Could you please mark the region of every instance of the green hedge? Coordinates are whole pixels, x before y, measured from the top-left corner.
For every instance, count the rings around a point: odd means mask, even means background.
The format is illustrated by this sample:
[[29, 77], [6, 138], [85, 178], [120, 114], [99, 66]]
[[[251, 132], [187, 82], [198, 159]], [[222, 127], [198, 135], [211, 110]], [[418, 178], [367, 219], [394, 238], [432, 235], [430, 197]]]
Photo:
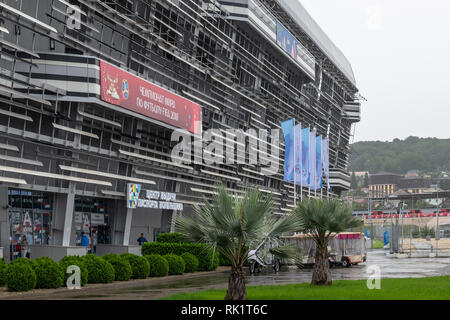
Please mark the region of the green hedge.
[[199, 261], [193, 254], [186, 252], [181, 255], [185, 263], [185, 272], [188, 273], [196, 272], [198, 269]]
[[8, 265], [7, 269], [6, 282], [7, 287], [9, 291], [28, 291], [35, 288], [37, 282], [37, 278], [32, 266], [34, 265], [29, 259], [25, 258], [19, 258]]
[[165, 258], [158, 254], [153, 254], [149, 255], [144, 256], [148, 261], [150, 265], [150, 277], [163, 277], [168, 275], [169, 269], [169, 264]]
[[6, 283], [7, 268], [8, 266], [2, 257], [0, 260], [0, 287], [5, 285]]
[[132, 278], [135, 279], [144, 279], [148, 277], [150, 273], [150, 265], [146, 258], [132, 254], [128, 253], [124, 253], [120, 255], [120, 256], [126, 259], [127, 259], [131, 266], [132, 270]]
[[83, 255], [82, 259], [86, 266], [88, 270], [88, 283], [109, 283], [115, 280], [115, 272], [113, 267], [110, 263], [103, 259], [93, 254], [88, 254], [84, 256]]
[[213, 255], [213, 252], [210, 246], [206, 244], [180, 243], [167, 243], [151, 242], [147, 242], [142, 245], [142, 255], [158, 254], [163, 255], [169, 254], [173, 254], [180, 255], [186, 252], [193, 254], [198, 259], [199, 263], [198, 271], [210, 271], [214, 270], [218, 267], [219, 263], [219, 255], [217, 251], [215, 252], [214, 259], [212, 259]]
[[37, 288], [45, 289], [50, 288], [58, 288], [62, 286], [63, 282], [64, 276], [60, 268], [58, 263], [48, 257], [41, 257], [34, 260], [34, 267], [33, 269], [36, 275], [37, 280], [36, 287]]
[[164, 255], [164, 257], [167, 261], [169, 265], [169, 275], [181, 275], [184, 273], [185, 267], [185, 263], [182, 257], [174, 254], [166, 254], [168, 255]]
[[63, 284], [65, 287], [67, 283], [67, 279], [73, 274], [71, 273], [67, 273], [67, 268], [72, 265], [76, 265], [80, 268], [81, 276], [81, 286], [83, 286], [88, 283], [88, 270], [81, 256], [67, 256], [60, 260], [59, 265], [60, 269], [63, 274]]
[[127, 258], [119, 256], [115, 254], [110, 254], [102, 256], [102, 258], [109, 262], [114, 267], [115, 273], [115, 280], [118, 281], [126, 281], [130, 280], [133, 274], [133, 271], [131, 266]]
[[9, 264], [14, 263], [24, 263], [28, 265], [32, 268], [34, 268], [36, 264], [34, 260], [28, 259], [30, 258], [21, 257], [16, 259], [12, 262]]
[[164, 243], [184, 243], [185, 241], [184, 237], [183, 236], [181, 233], [175, 233], [177, 232], [173, 233], [162, 233], [157, 236], [157, 242]]

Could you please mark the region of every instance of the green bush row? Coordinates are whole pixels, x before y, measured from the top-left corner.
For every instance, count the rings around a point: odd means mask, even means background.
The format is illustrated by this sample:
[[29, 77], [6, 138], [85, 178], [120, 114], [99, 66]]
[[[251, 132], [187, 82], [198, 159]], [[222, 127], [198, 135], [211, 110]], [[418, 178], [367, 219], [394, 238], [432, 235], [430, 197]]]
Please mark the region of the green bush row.
[[185, 241], [183, 235], [180, 233], [174, 232], [176, 233], [162, 233], [157, 236], [157, 242], [164, 243], [184, 243]]
[[[185, 239], [181, 233], [180, 233], [174, 232], [176, 233], [162, 233], [157, 236], [157, 242], [162, 243], [190, 243], [185, 241]], [[224, 266], [231, 266], [231, 261], [219, 253], [219, 264], [217, 265]], [[247, 260], [244, 264], [248, 265]]]
[[183, 243], [169, 243], [151, 242], [147, 242], [142, 245], [142, 253], [145, 257], [145, 255], [155, 254], [164, 255], [170, 254], [181, 255], [185, 253], [189, 253], [193, 255], [197, 258], [199, 263], [198, 267], [198, 271], [210, 271], [214, 270], [218, 267], [219, 263], [219, 255], [217, 250], [213, 256], [213, 251], [209, 245], [205, 244]]
[[198, 271], [199, 261], [193, 254], [185, 253], [181, 255], [171, 254], [167, 254], [163, 256], [158, 254], [153, 254], [141, 256], [125, 253], [120, 255], [111, 254], [100, 257], [93, 254], [88, 254], [82, 257], [76, 256], [69, 256], [65, 257], [58, 263], [47, 257], [43, 257], [32, 260], [25, 258], [19, 258], [8, 264], [2, 259], [0, 259], [0, 286], [6, 285], [9, 291], [28, 291], [35, 288], [58, 288], [66, 285], [71, 274], [66, 273], [69, 266], [75, 266], [79, 268], [81, 276], [81, 287], [87, 283], [109, 283], [113, 281], [126, 281], [132, 279], [144, 279], [148, 277], [161, 277], [169, 275], [180, 275], [186, 272], [193, 272]]

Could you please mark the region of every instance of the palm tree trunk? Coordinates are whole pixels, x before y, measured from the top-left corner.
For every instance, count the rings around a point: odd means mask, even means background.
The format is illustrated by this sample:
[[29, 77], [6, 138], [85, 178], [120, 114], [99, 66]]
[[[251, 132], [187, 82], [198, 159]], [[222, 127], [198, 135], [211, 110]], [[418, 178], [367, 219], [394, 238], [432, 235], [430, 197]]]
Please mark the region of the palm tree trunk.
[[315, 259], [315, 263], [312, 278], [311, 285], [331, 285], [332, 283], [331, 273], [329, 269], [328, 250], [326, 245], [324, 246], [318, 246], [316, 250]]
[[228, 288], [225, 300], [247, 300], [247, 295], [245, 283], [244, 272], [243, 273], [242, 267], [232, 267], [232, 271], [229, 277]]

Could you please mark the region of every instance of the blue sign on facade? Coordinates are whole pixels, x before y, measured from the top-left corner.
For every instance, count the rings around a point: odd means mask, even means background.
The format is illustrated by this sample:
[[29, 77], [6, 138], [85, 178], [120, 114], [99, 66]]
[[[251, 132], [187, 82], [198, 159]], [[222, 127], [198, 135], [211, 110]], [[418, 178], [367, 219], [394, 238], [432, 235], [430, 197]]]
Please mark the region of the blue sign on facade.
[[297, 60], [298, 50], [298, 42], [296, 38], [278, 21], [276, 21], [276, 40], [277, 44], [283, 48], [294, 60]]

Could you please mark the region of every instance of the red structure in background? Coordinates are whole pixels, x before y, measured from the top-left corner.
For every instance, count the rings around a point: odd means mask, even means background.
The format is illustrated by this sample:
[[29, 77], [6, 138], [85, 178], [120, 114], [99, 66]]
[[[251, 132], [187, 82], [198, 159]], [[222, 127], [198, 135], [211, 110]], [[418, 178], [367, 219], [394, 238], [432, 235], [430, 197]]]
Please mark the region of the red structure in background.
[[[445, 217], [450, 216], [450, 209], [441, 209], [437, 212], [435, 209], [433, 212], [424, 212], [419, 209], [415, 209], [417, 210], [411, 210], [410, 209], [408, 213], [403, 213], [403, 218], [407, 219], [408, 218], [418, 218], [435, 217], [437, 216], [441, 217]], [[384, 213], [383, 211], [374, 211], [369, 215], [364, 215], [365, 219], [389, 219], [393, 218], [396, 219], [401, 218], [401, 215], [397, 214]]]

